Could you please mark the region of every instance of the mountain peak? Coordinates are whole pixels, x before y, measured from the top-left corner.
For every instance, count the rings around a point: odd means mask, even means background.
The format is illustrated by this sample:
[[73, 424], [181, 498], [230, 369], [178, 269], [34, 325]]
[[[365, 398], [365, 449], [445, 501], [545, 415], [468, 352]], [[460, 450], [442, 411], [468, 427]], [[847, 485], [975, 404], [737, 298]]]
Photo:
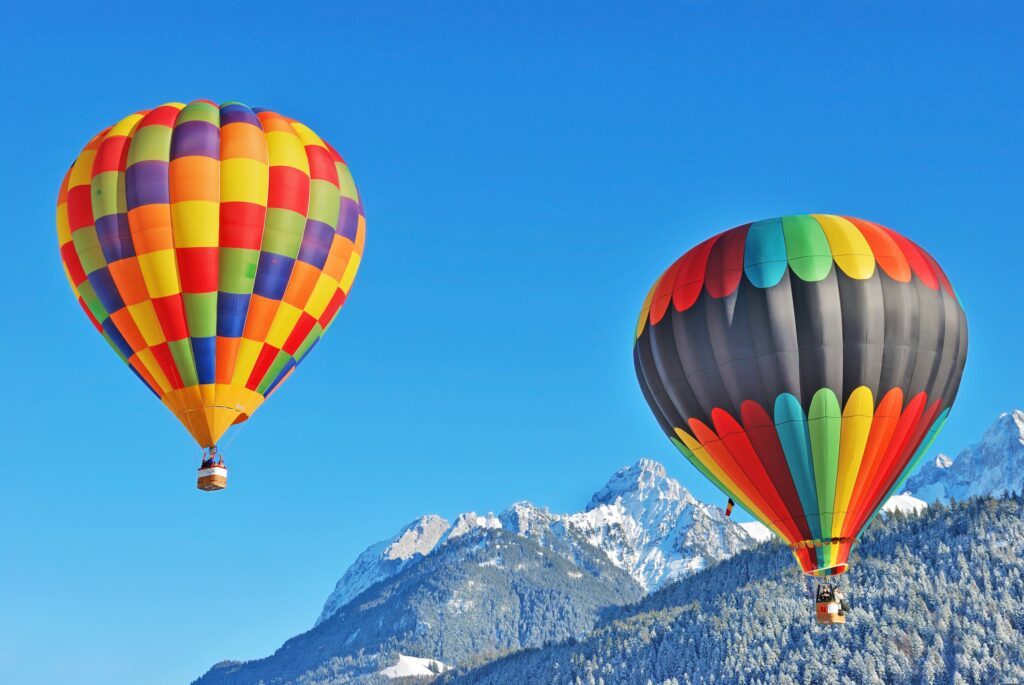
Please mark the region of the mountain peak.
[[508, 507], [498, 515], [498, 519], [504, 529], [520, 535], [539, 539], [543, 537], [543, 533], [558, 517], [554, 515], [546, 508], [541, 508], [528, 501], [519, 501]]
[[641, 457], [634, 465], [625, 467], [615, 472], [602, 489], [594, 493], [585, 511], [590, 511], [602, 505], [611, 505], [621, 501], [626, 505], [645, 502], [650, 499], [664, 499], [688, 503], [695, 502], [692, 496], [679, 482], [668, 476], [666, 469], [660, 462]]
[[1018, 410], [1002, 413], [998, 418], [989, 428], [983, 436], [982, 442], [1001, 442], [1005, 444], [1017, 443], [1024, 446], [1024, 411]]
[[583, 533], [590, 543], [605, 550], [616, 565], [626, 568], [645, 589], [651, 590], [669, 581], [698, 570], [708, 564], [727, 557], [752, 544], [754, 539], [719, 508], [699, 502], [677, 481], [669, 476], [661, 463], [648, 459], [641, 459], [633, 465], [622, 468], [614, 474], [603, 488], [594, 494], [584, 512], [570, 517], [569, 526]]
[[667, 477], [667, 472], [663, 464], [657, 461], [647, 458], [640, 458], [632, 468], [636, 469], [640, 471], [649, 473], [656, 477], [662, 478]]
[[443, 540], [445, 540], [458, 537], [476, 529], [498, 529], [502, 528], [502, 523], [493, 513], [489, 513], [483, 516], [475, 513], [477, 512], [466, 512], [458, 516], [455, 522], [447, 531], [443, 536]]
[[1024, 411], [1014, 410], [1002, 414], [987, 428], [980, 441], [961, 450], [953, 460], [941, 453], [933, 462], [928, 462], [907, 481], [905, 488], [917, 498], [929, 502], [948, 499], [954, 497], [959, 500], [978, 495], [997, 495], [1005, 491], [1022, 491], [1024, 485]]

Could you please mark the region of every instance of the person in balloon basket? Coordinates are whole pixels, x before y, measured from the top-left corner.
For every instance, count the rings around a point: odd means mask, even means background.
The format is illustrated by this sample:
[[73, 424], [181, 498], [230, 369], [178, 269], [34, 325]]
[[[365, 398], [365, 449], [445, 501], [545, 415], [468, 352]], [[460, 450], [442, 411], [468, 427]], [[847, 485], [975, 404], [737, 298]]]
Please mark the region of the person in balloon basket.
[[833, 593], [834, 601], [840, 604], [840, 609], [837, 615], [843, 616], [850, 609], [850, 605], [843, 592], [838, 586], [834, 586]]
[[207, 458], [203, 460], [200, 468], [202, 469], [216, 467], [214, 466], [223, 468], [224, 466], [223, 458], [218, 454], [216, 446], [212, 446], [209, 450]]
[[818, 587], [817, 602], [834, 602], [839, 604], [839, 608], [838, 615], [843, 617], [850, 608], [849, 603], [841, 589], [835, 584], [827, 583]]

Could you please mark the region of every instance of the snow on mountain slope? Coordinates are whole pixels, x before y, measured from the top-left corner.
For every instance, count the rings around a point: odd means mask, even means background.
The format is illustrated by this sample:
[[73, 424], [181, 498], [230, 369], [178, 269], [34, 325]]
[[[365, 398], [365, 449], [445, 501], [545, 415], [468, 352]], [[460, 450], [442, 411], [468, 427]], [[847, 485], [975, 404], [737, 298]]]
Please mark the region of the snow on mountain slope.
[[449, 522], [440, 516], [427, 515], [407, 525], [393, 537], [375, 544], [364, 550], [338, 581], [334, 590], [328, 598], [317, 621], [317, 625], [370, 586], [393, 575], [431, 552], [451, 526]]
[[750, 537], [759, 542], [767, 541], [773, 537], [773, 533], [765, 525], [758, 521], [751, 522], [741, 523], [739, 525]]
[[644, 459], [617, 472], [602, 489], [595, 494], [583, 512], [565, 515], [557, 515], [526, 502], [517, 503], [500, 514], [499, 518], [506, 529], [531, 538], [567, 557], [573, 557], [572, 546], [582, 541], [603, 551], [615, 565], [626, 570], [645, 590], [652, 590], [671, 580], [694, 572], [752, 545], [754, 541], [739, 525], [726, 518], [721, 509], [698, 501], [676, 481], [669, 477], [661, 463]]
[[498, 515], [470, 512], [459, 515], [453, 525], [438, 516], [426, 516], [403, 529], [397, 536], [366, 549], [346, 572], [327, 601], [317, 622], [321, 623], [366, 588], [415, 563], [436, 548], [475, 529], [503, 529], [531, 539], [583, 568], [593, 556], [580, 546], [596, 546], [615, 565], [627, 571], [645, 590], [651, 591], [671, 580], [685, 576], [753, 545], [756, 539], [743, 527], [726, 517], [720, 508], [697, 501], [680, 483], [669, 477], [661, 463], [644, 459], [620, 470], [591, 499], [584, 511], [572, 514], [554, 514], [529, 502], [516, 502]]
[[900, 511], [906, 514], [918, 513], [928, 506], [926, 502], [907, 493], [902, 493], [891, 497], [882, 507], [883, 511], [889, 513], [896, 511]]
[[908, 480], [904, 488], [916, 498], [929, 502], [954, 497], [959, 500], [978, 495], [1001, 495], [1004, 491], [1015, 492], [1024, 491], [1024, 411], [1016, 410], [1001, 415], [986, 431], [979, 442], [964, 449], [953, 459], [941, 454], [932, 462], [926, 464]]
[[448, 669], [445, 664], [435, 659], [420, 658], [399, 654], [398, 662], [394, 665], [382, 669], [379, 673], [388, 678], [421, 677], [425, 676], [430, 677], [443, 673]]

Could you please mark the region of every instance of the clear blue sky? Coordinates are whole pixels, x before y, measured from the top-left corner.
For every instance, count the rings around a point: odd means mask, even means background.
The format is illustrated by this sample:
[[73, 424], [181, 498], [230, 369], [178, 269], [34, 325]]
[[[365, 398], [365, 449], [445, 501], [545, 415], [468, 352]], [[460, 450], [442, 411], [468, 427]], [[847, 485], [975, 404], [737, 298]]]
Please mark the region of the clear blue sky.
[[[287, 3], [180, 2], [154, 5], [20, 3], [8, 8], [0, 33], [2, 194], [6, 247], [0, 279], [3, 302], [3, 479], [0, 490], [0, 683], [183, 685], [220, 659], [261, 657], [311, 625], [336, 579], [360, 550], [425, 512], [497, 511], [522, 498], [562, 511], [579, 509], [613, 470], [644, 455], [659, 459], [699, 497], [721, 499], [670, 447], [642, 400], [631, 366], [631, 328], [649, 284], [676, 256], [712, 232], [758, 218], [809, 211], [853, 214], [892, 226], [926, 246], [946, 269], [968, 310], [972, 347], [960, 399], [936, 447], [954, 452], [975, 438], [999, 412], [1024, 405], [1021, 378], [1022, 71], [1021, 10], [1011, 4], [867, 3], [855, 10], [801, 3], [606, 4], [502, 3], [326, 3], [315, 12]], [[269, 107], [310, 124], [346, 156], [365, 199], [368, 221], [366, 255], [351, 297], [328, 336], [231, 446], [231, 488], [214, 496], [194, 490], [194, 452], [182, 427], [121, 364], [88, 324], [69, 293], [58, 259], [53, 216], [58, 183], [86, 139], [129, 111], [197, 97]]]

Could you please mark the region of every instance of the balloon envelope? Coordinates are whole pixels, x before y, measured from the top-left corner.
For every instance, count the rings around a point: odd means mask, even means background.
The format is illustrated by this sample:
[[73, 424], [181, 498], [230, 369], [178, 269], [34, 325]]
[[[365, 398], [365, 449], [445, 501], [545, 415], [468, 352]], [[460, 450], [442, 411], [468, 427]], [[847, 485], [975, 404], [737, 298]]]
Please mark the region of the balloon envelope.
[[946, 275], [924, 250], [887, 227], [854, 218], [829, 215], [797, 215], [755, 222], [720, 233], [687, 252], [656, 281], [647, 296], [635, 331], [634, 362], [641, 389], [659, 424], [678, 449], [707, 478], [785, 541], [806, 574], [829, 575], [845, 572], [850, 548], [872, 517], [915, 468], [943, 424], [957, 392], [968, 351], [965, 313]]
[[247, 419], [310, 352], [344, 303], [360, 262], [366, 230], [362, 203], [346, 164], [334, 149], [305, 125], [272, 112], [231, 102], [219, 106], [208, 101], [172, 103], [127, 116], [89, 141], [65, 177], [58, 196], [57, 224], [60, 253], [73, 290], [87, 316], [108, 343], [204, 447], [214, 445], [229, 426]]

